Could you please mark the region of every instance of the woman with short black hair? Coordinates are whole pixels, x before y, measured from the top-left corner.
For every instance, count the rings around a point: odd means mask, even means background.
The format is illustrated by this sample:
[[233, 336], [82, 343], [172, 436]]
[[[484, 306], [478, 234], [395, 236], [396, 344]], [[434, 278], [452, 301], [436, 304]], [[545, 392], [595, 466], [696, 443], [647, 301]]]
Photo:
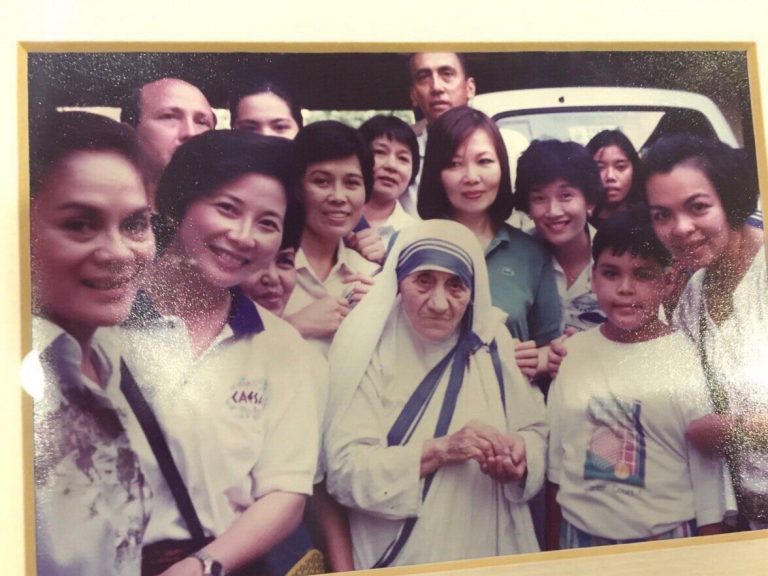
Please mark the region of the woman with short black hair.
[[410, 126], [395, 116], [376, 115], [364, 122], [359, 129], [371, 149], [374, 160], [374, 176], [372, 196], [363, 208], [363, 216], [365, 224], [375, 229], [386, 247], [395, 233], [417, 220], [406, 213], [398, 200], [416, 179], [420, 166], [419, 146], [415, 135]]
[[[156, 204], [161, 220], [160, 251], [125, 327], [127, 362], [156, 417], [193, 506], [197, 520], [178, 502], [173, 486], [180, 485], [159, 468], [153, 454], [145, 454], [147, 472], [157, 499], [147, 535], [145, 574], [200, 574], [201, 563], [205, 570], [263, 570], [264, 556], [294, 529], [301, 520], [306, 496], [310, 494], [318, 452], [318, 389], [324, 385], [323, 361], [306, 348], [296, 331], [274, 315], [262, 314], [238, 286], [258, 269], [271, 262], [285, 238], [299, 233], [302, 227], [300, 203], [294, 194], [292, 145], [284, 139], [233, 131], [211, 131], [188, 141], [176, 151], [160, 182]], [[296, 363], [298, 355], [308, 361]]]
[[308, 340], [319, 350], [325, 354], [338, 327], [353, 305], [363, 297], [372, 283], [370, 276], [378, 269], [377, 265], [367, 260], [354, 250], [345, 246], [343, 240], [350, 234], [360, 218], [363, 204], [370, 198], [373, 186], [373, 161], [371, 153], [363, 138], [357, 130], [336, 121], [320, 121], [303, 128], [294, 141], [296, 157], [296, 170], [304, 200], [306, 219], [300, 247], [296, 257], [297, 279], [296, 286], [285, 310], [285, 317]]

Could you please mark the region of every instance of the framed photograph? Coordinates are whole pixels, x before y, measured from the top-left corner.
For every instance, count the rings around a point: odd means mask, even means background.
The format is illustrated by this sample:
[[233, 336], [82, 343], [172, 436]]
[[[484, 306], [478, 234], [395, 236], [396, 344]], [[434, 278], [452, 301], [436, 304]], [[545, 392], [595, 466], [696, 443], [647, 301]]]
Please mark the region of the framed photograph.
[[[447, 50], [464, 53], [477, 89], [471, 105], [494, 119], [500, 129], [514, 172], [516, 159], [533, 140], [547, 138], [574, 141], [583, 145], [604, 128], [623, 127], [638, 150], [642, 151], [661, 134], [688, 131], [716, 137], [734, 147], [744, 149], [765, 183], [765, 137], [759, 100], [756, 46], [752, 43], [609, 44], [525, 44], [472, 42], [439, 44], [240, 44], [188, 43], [180, 46], [157, 44], [24, 43], [19, 47], [21, 226], [22, 275], [28, 274], [26, 235], [29, 231], [26, 181], [28, 134], [49, 111], [84, 110], [119, 120], [126, 93], [148, 82], [163, 77], [181, 78], [201, 89], [217, 113], [217, 130], [230, 128], [228, 103], [233, 86], [251, 77], [277, 79], [299, 101], [305, 126], [322, 119], [336, 119], [355, 127], [377, 113], [393, 114], [410, 124], [419, 122], [423, 115], [409, 94], [408, 54], [415, 51]], [[522, 574], [556, 573], [565, 566], [587, 572], [607, 562], [634, 573], [632, 566], [668, 571], [670, 565], [684, 566], [693, 556], [710, 558], [702, 573], [716, 566], [748, 570], [750, 561], [765, 544], [765, 533], [747, 532], [709, 538], [598, 549], [513, 556], [391, 569], [391, 573], [500, 574], [513, 565]], [[30, 543], [34, 537], [33, 502], [29, 480], [33, 477], [31, 418], [32, 402], [24, 396], [22, 414], [24, 420], [23, 465], [27, 480], [25, 532]], [[22, 280], [22, 348], [26, 354], [30, 341], [28, 280]], [[763, 226], [758, 205], [750, 219], [755, 228]], [[31, 567], [33, 552], [29, 546], [25, 564]]]

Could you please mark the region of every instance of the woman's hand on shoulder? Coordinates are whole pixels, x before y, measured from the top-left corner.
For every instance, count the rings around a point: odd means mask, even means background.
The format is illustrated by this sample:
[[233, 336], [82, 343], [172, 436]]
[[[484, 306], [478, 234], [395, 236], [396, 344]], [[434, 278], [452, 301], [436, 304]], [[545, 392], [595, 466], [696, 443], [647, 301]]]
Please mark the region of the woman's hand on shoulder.
[[358, 303], [370, 290], [374, 283], [373, 278], [361, 273], [354, 273], [343, 279], [343, 283], [351, 287], [345, 294], [345, 298], [351, 307]]
[[344, 238], [348, 246], [359, 253], [368, 260], [375, 263], [382, 264], [386, 256], [386, 248], [383, 239], [377, 230], [373, 228], [367, 228], [356, 232], [351, 232]]
[[329, 295], [315, 301], [285, 318], [290, 323], [297, 329], [304, 338], [322, 338], [333, 336], [341, 323], [350, 311], [350, 306], [347, 299]]
[[567, 353], [566, 340], [578, 331], [575, 328], [567, 327], [563, 335], [551, 341], [548, 348], [547, 354], [546, 369], [551, 378], [555, 378], [559, 370], [561, 364]]
[[532, 340], [524, 341], [515, 340], [515, 359], [517, 365], [523, 374], [529, 378], [533, 378], [537, 375], [539, 362], [539, 357], [536, 342]]

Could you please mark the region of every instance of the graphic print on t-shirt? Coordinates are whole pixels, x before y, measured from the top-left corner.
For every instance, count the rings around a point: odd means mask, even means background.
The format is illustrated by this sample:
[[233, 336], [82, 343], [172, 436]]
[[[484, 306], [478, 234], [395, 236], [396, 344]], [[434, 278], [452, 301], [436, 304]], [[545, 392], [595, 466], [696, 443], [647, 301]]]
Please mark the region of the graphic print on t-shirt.
[[640, 421], [641, 403], [637, 401], [628, 402], [612, 397], [594, 397], [590, 398], [587, 410], [587, 417], [593, 426], [587, 450], [584, 471], [584, 479], [599, 479], [618, 482], [641, 487], [645, 486], [645, 462], [646, 456], [644, 431]]

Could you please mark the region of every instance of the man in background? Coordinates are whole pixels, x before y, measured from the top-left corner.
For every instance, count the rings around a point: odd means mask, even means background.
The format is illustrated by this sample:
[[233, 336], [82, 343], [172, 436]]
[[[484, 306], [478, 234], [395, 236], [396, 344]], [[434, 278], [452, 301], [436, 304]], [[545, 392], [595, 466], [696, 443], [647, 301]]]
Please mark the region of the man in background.
[[[428, 126], [444, 113], [454, 107], [467, 105], [476, 92], [475, 80], [468, 73], [465, 57], [457, 53], [443, 53], [424, 52], [411, 54], [408, 64], [410, 82], [410, 96], [413, 107], [421, 111], [423, 118], [412, 126], [419, 143], [422, 166], [426, 144]], [[416, 205], [419, 177], [400, 198], [400, 202], [409, 214], [418, 217]]]
[[141, 149], [144, 174], [148, 189], [150, 204], [154, 206], [155, 192], [162, 173], [177, 148], [188, 139], [214, 128], [216, 124], [216, 117], [206, 97], [199, 88], [183, 80], [175, 78], [163, 78], [146, 84], [133, 91], [124, 104], [121, 111], [121, 121], [132, 126], [136, 131]]

